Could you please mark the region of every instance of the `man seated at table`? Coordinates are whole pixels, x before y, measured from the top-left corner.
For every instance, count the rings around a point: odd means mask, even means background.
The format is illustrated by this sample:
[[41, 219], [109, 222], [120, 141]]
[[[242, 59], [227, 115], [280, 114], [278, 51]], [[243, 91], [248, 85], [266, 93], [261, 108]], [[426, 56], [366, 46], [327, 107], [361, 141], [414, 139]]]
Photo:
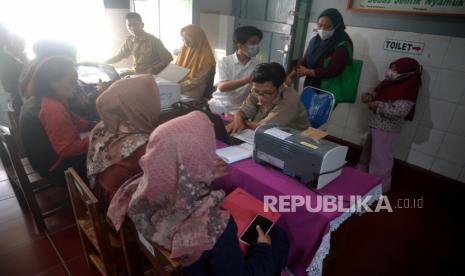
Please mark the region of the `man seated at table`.
[[229, 133], [239, 132], [245, 128], [255, 129], [261, 125], [272, 123], [300, 130], [304, 130], [310, 126], [304, 106], [300, 101], [299, 95], [290, 88], [284, 85], [286, 74], [284, 68], [278, 63], [273, 62], [271, 63], [263, 63], [256, 66], [251, 76], [252, 85], [251, 92], [243, 103], [239, 110], [235, 114], [232, 122], [226, 127]]
[[217, 89], [212, 95], [212, 98], [209, 102], [209, 107], [212, 112], [217, 114], [233, 112], [237, 111], [249, 92], [251, 87], [250, 82], [250, 76], [255, 67], [260, 63], [256, 57], [259, 51], [259, 44], [264, 34], [254, 26], [241, 26], [234, 31], [233, 39], [236, 49], [235, 53], [222, 58], [217, 64], [215, 79], [215, 85]]
[[169, 51], [164, 46], [161, 40], [143, 30], [144, 24], [139, 14], [131, 12], [126, 15], [126, 23], [128, 31], [131, 35], [127, 38], [119, 53], [115, 56], [107, 60], [106, 63], [113, 64], [120, 61], [125, 58], [127, 58], [132, 54], [134, 59], [133, 66], [133, 71], [128, 71], [129, 74], [133, 73], [140, 74], [145, 73], [156, 74], [163, 70], [173, 59]]

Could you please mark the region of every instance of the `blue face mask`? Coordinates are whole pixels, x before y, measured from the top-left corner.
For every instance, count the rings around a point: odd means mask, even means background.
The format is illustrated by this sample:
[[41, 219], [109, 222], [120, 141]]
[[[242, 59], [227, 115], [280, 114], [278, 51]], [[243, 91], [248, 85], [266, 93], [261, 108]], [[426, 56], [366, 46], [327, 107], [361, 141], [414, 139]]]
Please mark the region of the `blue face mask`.
[[259, 45], [257, 44], [255, 45], [248, 45], [247, 48], [248, 46], [247, 56], [251, 58], [256, 56], [259, 52]]

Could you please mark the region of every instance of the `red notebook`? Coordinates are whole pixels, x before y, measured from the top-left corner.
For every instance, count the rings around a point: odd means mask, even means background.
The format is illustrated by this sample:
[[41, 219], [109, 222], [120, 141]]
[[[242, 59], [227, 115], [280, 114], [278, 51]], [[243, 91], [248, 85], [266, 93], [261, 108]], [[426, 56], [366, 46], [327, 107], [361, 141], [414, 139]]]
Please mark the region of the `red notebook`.
[[[242, 189], [241, 188], [237, 188], [225, 198], [223, 203], [223, 207], [230, 212], [234, 219], [237, 225], [238, 230], [237, 234], [239, 238], [246, 228], [254, 218], [258, 213], [274, 222], [275, 222], [279, 219], [280, 215], [279, 213], [270, 211], [264, 213], [264, 205], [262, 201], [254, 197]], [[245, 243], [240, 242], [240, 247], [245, 256], [247, 245], [243, 244]]]

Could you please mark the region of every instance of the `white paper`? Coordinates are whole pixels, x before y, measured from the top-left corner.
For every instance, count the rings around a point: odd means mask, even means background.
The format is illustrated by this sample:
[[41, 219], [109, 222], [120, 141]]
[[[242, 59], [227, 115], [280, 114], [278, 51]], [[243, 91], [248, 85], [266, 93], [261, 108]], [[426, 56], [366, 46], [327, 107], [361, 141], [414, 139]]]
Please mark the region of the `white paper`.
[[274, 127], [275, 128], [271, 128], [265, 131], [264, 133], [268, 134], [277, 138], [283, 140], [289, 137], [290, 136], [292, 136], [292, 134], [284, 131], [278, 128]]
[[243, 131], [231, 134], [231, 136], [241, 140], [249, 144], [254, 145], [254, 139], [255, 131], [250, 129], [245, 129]]
[[228, 164], [229, 164], [246, 159], [252, 157], [253, 151], [253, 146], [247, 143], [242, 143], [244, 144], [218, 149], [216, 150], [216, 154], [221, 158]]
[[189, 73], [190, 69], [179, 66], [175, 64], [170, 63], [159, 73], [156, 76], [160, 77], [164, 79], [172, 82], [177, 83], [180, 81]]

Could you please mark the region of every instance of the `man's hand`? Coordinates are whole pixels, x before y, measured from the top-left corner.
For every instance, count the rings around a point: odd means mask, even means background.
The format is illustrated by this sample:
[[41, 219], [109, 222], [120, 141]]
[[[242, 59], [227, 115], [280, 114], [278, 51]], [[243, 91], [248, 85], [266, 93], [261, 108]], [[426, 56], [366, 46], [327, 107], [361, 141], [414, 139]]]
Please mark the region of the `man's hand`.
[[259, 225], [257, 225], [256, 228], [258, 234], [257, 243], [263, 243], [271, 245], [271, 238], [263, 232], [263, 231]]
[[232, 133], [239, 132], [246, 128], [246, 126], [239, 110], [234, 116], [233, 121], [225, 127], [228, 133]]

